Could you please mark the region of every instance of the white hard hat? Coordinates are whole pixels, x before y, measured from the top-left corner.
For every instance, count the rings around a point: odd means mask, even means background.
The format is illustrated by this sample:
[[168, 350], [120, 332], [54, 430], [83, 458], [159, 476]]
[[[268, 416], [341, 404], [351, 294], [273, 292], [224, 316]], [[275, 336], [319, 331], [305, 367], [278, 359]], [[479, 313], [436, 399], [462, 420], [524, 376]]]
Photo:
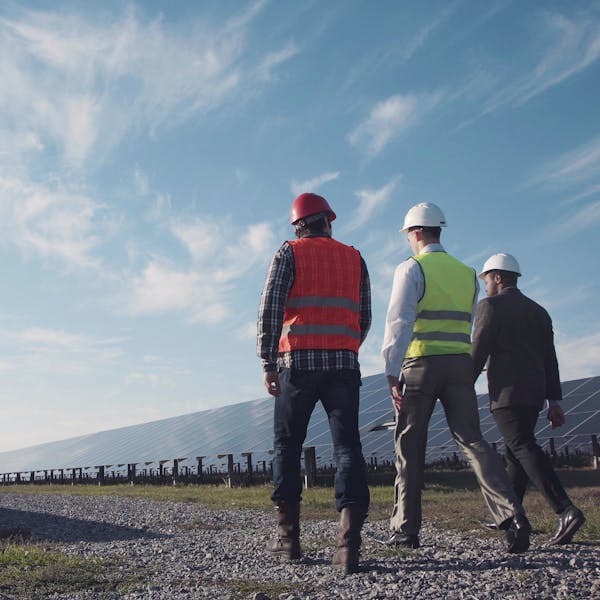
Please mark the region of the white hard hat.
[[403, 232], [407, 231], [410, 227], [446, 227], [446, 222], [444, 214], [438, 206], [432, 203], [424, 202], [426, 203], [420, 203], [410, 208], [405, 217], [403, 226], [401, 230]]
[[493, 270], [501, 270], [515, 273], [519, 276], [521, 276], [521, 270], [518, 262], [512, 255], [505, 253], [499, 253], [493, 255], [487, 259], [483, 266], [482, 270], [479, 275], [480, 278], [484, 279], [486, 273]]

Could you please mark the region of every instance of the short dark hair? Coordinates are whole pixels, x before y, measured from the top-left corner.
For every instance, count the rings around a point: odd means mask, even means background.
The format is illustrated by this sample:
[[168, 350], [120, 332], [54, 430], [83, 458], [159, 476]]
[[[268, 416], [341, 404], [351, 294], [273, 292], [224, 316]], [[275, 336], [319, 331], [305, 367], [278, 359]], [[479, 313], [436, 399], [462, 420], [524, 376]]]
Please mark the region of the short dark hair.
[[408, 232], [415, 230], [420, 230], [431, 236], [439, 239], [441, 235], [441, 227], [421, 226], [413, 226], [408, 228]]
[[295, 225], [295, 233], [297, 238], [305, 237], [308, 235], [322, 233], [329, 221], [325, 215], [317, 220], [306, 223], [301, 218]]
[[516, 286], [517, 284], [518, 274], [514, 272], [510, 271], [502, 270], [495, 270], [501, 277], [503, 284], [510, 286]]

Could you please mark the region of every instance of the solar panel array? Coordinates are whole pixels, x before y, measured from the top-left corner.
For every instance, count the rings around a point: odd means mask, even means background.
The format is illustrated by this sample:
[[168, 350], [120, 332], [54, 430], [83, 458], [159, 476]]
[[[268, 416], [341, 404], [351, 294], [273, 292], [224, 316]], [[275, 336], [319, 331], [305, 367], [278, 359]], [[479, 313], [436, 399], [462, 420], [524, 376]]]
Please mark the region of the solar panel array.
[[[12, 451], [0, 453], [0, 474], [54, 469], [93, 468], [102, 465], [169, 463], [174, 459], [185, 459], [179, 464], [195, 466], [197, 457], [204, 457], [204, 465], [214, 464], [216, 468], [223, 468], [223, 459], [217, 456], [231, 453], [241, 462], [241, 453], [250, 452], [255, 465], [260, 461], [270, 462], [272, 443], [272, 398], [265, 398], [132, 426], [115, 429]], [[540, 417], [536, 431], [539, 441], [544, 446], [552, 436], [557, 453], [568, 446], [570, 450], [591, 450], [591, 434], [600, 434], [600, 377], [563, 382], [564, 408], [567, 418], [567, 426], [553, 432], [544, 418]], [[359, 418], [364, 453], [367, 463], [376, 457], [378, 461], [394, 460], [393, 432], [385, 427], [394, 420], [386, 379], [380, 374], [364, 378], [361, 390], [361, 408]], [[457, 448], [448, 430], [442, 407], [438, 401], [430, 422], [427, 461], [431, 462], [453, 454]], [[315, 446], [318, 467], [334, 463], [326, 413], [319, 403], [309, 425], [305, 446]], [[498, 449], [502, 451], [502, 440], [489, 411], [488, 395], [481, 395], [478, 399], [482, 430], [488, 441], [498, 443]]]

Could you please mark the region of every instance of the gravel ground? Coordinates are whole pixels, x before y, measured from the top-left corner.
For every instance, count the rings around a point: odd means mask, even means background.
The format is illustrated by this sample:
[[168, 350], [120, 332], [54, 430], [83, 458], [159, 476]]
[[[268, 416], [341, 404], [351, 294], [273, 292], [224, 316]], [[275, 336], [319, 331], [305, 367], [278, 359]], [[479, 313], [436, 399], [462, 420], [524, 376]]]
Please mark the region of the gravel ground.
[[578, 543], [556, 548], [544, 548], [544, 536], [532, 536], [532, 550], [522, 555], [510, 555], [505, 552], [502, 536], [488, 538], [477, 529], [464, 533], [445, 531], [425, 525], [421, 535], [422, 547], [418, 550], [391, 551], [382, 543], [388, 534], [386, 522], [367, 522], [363, 531], [363, 572], [346, 577], [330, 566], [337, 526], [333, 521], [302, 522], [303, 559], [292, 564], [279, 562], [265, 554], [264, 546], [273, 529], [274, 515], [247, 510], [210, 510], [197, 505], [107, 496], [87, 497], [2, 494], [0, 516], [4, 525], [28, 527], [38, 540], [57, 542], [60, 551], [79, 556], [108, 558], [128, 572], [144, 570], [145, 578], [135, 591], [123, 595], [89, 592], [49, 597], [74, 599], [113, 598], [189, 599], [193, 598], [274, 600], [367, 599], [405, 598], [434, 599], [600, 598], [600, 543]]

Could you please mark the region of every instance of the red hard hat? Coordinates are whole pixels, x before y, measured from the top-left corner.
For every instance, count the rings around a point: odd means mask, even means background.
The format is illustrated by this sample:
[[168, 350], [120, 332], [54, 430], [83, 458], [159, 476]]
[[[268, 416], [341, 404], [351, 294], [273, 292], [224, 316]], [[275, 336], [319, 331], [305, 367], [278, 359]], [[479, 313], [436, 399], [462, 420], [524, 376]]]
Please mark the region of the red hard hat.
[[291, 216], [290, 220], [291, 224], [295, 224], [298, 220], [320, 213], [326, 213], [330, 222], [336, 219], [336, 213], [332, 210], [325, 198], [313, 193], [303, 193], [296, 198], [293, 203], [291, 209]]

